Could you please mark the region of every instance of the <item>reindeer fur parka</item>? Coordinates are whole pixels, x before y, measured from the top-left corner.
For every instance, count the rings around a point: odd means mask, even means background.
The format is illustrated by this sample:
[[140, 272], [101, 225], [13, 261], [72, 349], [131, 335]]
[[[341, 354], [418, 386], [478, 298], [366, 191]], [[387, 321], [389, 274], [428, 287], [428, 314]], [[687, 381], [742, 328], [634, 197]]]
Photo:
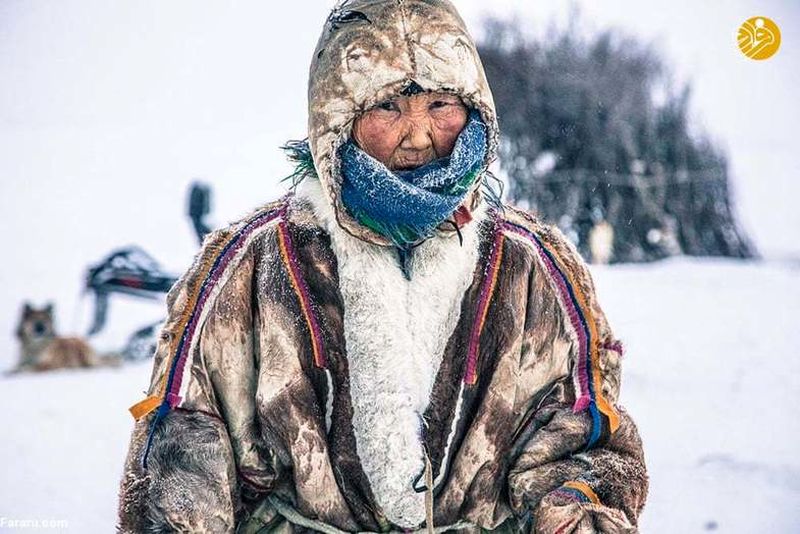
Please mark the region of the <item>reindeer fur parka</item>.
[[309, 136], [314, 170], [293, 193], [208, 236], [196, 260], [167, 296], [169, 314], [158, 343], [148, 397], [131, 408], [136, 421], [120, 487], [119, 532], [329, 532], [434, 530], [541, 532], [634, 532], [649, 489], [642, 447], [634, 422], [618, 403], [621, 348], [598, 305], [590, 275], [573, 246], [556, 230], [513, 206], [490, 206], [477, 183], [464, 205], [472, 215], [458, 230], [443, 224], [434, 236], [417, 245], [407, 262], [410, 279], [401, 272], [396, 251], [379, 235], [351, 219], [341, 203], [337, 148], [349, 138], [353, 119], [362, 111], [398, 94], [413, 81], [425, 90], [451, 91], [480, 113], [490, 132], [487, 167], [496, 155], [498, 133], [493, 101], [475, 47], [455, 9], [444, 0], [354, 0], [337, 7], [327, 21], [310, 69]]

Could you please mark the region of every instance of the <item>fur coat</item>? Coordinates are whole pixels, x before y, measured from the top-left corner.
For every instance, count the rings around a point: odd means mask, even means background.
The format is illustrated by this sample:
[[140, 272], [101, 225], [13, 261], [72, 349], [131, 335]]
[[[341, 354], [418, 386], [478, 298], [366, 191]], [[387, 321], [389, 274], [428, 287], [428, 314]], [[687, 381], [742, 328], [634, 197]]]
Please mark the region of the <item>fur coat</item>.
[[136, 421], [120, 487], [119, 532], [183, 532], [406, 531], [429, 527], [438, 531], [634, 532], [649, 489], [642, 448], [634, 422], [618, 403], [621, 348], [599, 307], [589, 272], [572, 245], [556, 230], [513, 206], [489, 206], [477, 184], [464, 206], [472, 215], [458, 230], [443, 224], [435, 236], [417, 246], [408, 260], [409, 279], [400, 271], [397, 254], [382, 237], [351, 219], [341, 205], [336, 149], [348, 138], [355, 115], [400, 92], [411, 80], [426, 90], [449, 90], [480, 111], [490, 133], [488, 165], [497, 151], [497, 123], [492, 98], [473, 43], [452, 5], [442, 0], [356, 0], [339, 5], [330, 15], [312, 61], [309, 95], [309, 138], [315, 171], [293, 193], [208, 236], [192, 266], [167, 294], [168, 317], [160, 336], [147, 398], [130, 408]]

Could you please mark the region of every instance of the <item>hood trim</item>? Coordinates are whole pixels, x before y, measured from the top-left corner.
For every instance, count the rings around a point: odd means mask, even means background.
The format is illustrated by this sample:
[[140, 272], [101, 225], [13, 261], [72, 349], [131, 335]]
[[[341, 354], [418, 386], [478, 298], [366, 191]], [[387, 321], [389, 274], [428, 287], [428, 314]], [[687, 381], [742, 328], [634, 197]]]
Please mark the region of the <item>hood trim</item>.
[[[309, 143], [315, 167], [339, 226], [354, 237], [381, 246], [393, 246], [387, 238], [362, 225], [345, 211], [341, 198], [341, 173], [338, 150], [351, 137], [354, 118], [385, 100], [400, 95], [413, 82], [426, 91], [440, 91], [459, 96], [467, 107], [478, 110], [487, 128], [487, 156], [468, 196], [479, 190], [491, 163], [498, 158], [499, 132], [493, 98], [475, 45], [455, 7], [448, 0], [348, 0], [333, 9], [339, 17], [329, 17], [315, 50], [309, 76]], [[350, 13], [349, 22], [342, 22], [342, 13]]]

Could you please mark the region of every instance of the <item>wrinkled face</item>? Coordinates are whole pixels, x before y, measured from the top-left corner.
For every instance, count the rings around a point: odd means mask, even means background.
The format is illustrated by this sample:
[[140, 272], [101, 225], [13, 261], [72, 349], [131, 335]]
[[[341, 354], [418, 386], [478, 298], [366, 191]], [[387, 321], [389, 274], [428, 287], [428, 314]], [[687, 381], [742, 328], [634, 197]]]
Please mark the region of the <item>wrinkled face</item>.
[[353, 139], [360, 148], [392, 170], [406, 170], [424, 165], [435, 159], [450, 156], [458, 136], [466, 124], [468, 116], [467, 108], [457, 96], [439, 92], [434, 92], [399, 97], [382, 103], [359, 116], [353, 125]]

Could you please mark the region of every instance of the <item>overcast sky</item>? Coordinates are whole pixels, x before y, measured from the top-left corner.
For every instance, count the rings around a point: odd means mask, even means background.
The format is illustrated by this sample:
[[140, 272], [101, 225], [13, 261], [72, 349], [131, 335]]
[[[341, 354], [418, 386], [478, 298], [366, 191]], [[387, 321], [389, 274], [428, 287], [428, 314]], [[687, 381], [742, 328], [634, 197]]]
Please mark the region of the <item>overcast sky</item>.
[[[0, 0], [0, 222], [6, 244], [0, 274], [0, 368], [15, 358], [11, 333], [23, 298], [57, 301], [62, 331], [82, 330], [86, 322], [86, 302], [80, 307], [78, 296], [85, 268], [117, 246], [138, 242], [173, 271], [183, 271], [197, 246], [183, 211], [189, 181], [199, 177], [214, 185], [216, 223], [230, 221], [284, 192], [278, 181], [290, 171], [276, 147], [288, 139], [305, 137], [307, 68], [314, 44], [332, 2], [305, 0], [295, 2], [164, 0]], [[588, 32], [614, 25], [657, 44], [679, 79], [691, 81], [694, 89], [693, 111], [697, 122], [729, 152], [739, 213], [748, 232], [767, 255], [800, 254], [800, 212], [794, 205], [800, 194], [799, 146], [795, 126], [800, 120], [797, 92], [800, 76], [797, 33], [800, 28], [800, 3], [744, 0], [715, 2], [606, 0], [580, 3]], [[520, 12], [531, 32], [541, 36], [552, 18], [563, 24], [570, 12], [570, 3], [558, 1], [463, 0], [455, 2], [477, 34], [481, 14]], [[766, 15], [782, 28], [782, 49], [770, 60], [759, 62], [746, 59], [735, 47], [737, 25], [753, 15]], [[128, 302], [112, 307], [134, 326], [146, 315], [160, 315], [159, 305], [145, 311]]]

